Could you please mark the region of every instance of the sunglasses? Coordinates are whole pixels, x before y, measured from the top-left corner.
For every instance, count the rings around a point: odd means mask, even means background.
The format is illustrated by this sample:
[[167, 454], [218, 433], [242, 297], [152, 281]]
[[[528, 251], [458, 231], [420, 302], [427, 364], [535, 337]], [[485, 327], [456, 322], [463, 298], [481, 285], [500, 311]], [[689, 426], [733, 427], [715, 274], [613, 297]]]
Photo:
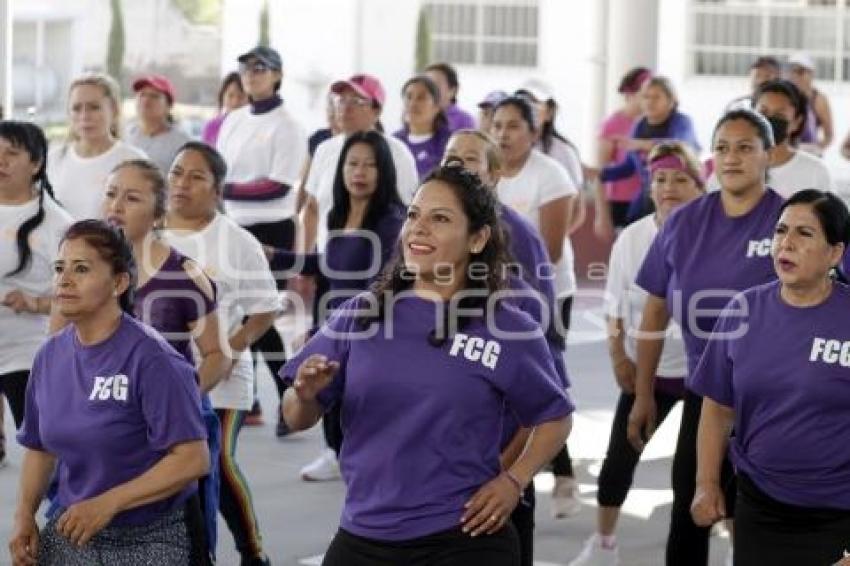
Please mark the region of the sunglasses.
[[270, 66], [265, 63], [261, 61], [255, 61], [253, 62], [239, 63], [239, 72], [242, 74], [252, 73], [257, 74], [261, 74], [272, 70]]

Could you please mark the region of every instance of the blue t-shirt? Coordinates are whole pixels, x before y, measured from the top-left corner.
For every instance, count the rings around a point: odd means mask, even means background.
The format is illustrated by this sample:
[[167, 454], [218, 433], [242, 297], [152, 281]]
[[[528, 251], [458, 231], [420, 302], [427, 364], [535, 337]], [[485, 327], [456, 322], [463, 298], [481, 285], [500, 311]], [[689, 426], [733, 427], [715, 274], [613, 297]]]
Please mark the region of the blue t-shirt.
[[342, 401], [342, 426], [346, 438], [339, 458], [347, 492], [341, 520], [341, 527], [358, 536], [387, 541], [409, 540], [457, 527], [467, 501], [481, 486], [500, 474], [500, 439], [505, 406], [514, 412], [523, 426], [532, 426], [569, 415], [574, 408], [558, 383], [551, 355], [539, 327], [525, 314], [500, 302], [489, 325], [477, 319], [439, 345], [428, 337], [442, 319], [443, 303], [431, 302], [404, 292], [386, 306], [386, 321], [362, 329], [357, 321], [357, 309], [365, 309], [372, 295], [361, 295], [337, 309], [327, 323], [281, 371], [281, 377], [290, 383], [302, 362], [312, 354], [322, 354], [342, 365], [331, 383], [318, 397], [325, 408]]
[[636, 278], [636, 284], [652, 295], [666, 299], [668, 311], [682, 330], [688, 361], [688, 374], [691, 375], [721, 311], [739, 291], [776, 279], [770, 252], [771, 243], [783, 198], [769, 188], [750, 212], [738, 217], [730, 217], [724, 211], [720, 192], [710, 193], [682, 206], [671, 214], [652, 243]]
[[848, 412], [850, 408], [850, 323], [841, 313], [850, 313], [850, 287], [836, 283], [830, 296], [821, 304], [810, 307], [794, 307], [781, 300], [779, 282], [775, 281], [746, 291], [734, 299], [721, 316], [693, 376], [691, 386], [694, 391], [734, 410], [734, 432], [730, 446], [731, 457], [737, 468], [748, 475], [759, 488], [775, 499], [792, 505], [850, 510], [850, 439], [848, 435]]
[[[22, 446], [56, 455], [58, 462], [58, 489], [55, 502], [64, 508], [95, 496], [136, 478], [157, 464], [173, 445], [206, 438], [194, 368], [152, 329], [123, 313], [119, 327], [109, 338], [90, 347], [79, 343], [74, 325], [70, 325], [48, 340], [36, 355], [26, 395], [25, 417], [17, 439]], [[196, 489], [194, 482], [176, 495], [120, 513], [111, 521], [113, 526], [145, 524], [182, 505]]]

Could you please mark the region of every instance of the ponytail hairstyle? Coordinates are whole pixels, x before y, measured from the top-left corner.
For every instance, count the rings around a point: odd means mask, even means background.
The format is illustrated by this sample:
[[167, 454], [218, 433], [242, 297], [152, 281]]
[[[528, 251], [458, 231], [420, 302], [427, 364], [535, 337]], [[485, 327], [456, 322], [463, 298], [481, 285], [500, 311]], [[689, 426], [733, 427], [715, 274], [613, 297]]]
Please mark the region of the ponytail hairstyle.
[[[427, 176], [420, 187], [432, 181], [438, 181], [449, 187], [460, 203], [469, 224], [469, 234], [474, 234], [486, 226], [490, 227], [490, 236], [482, 251], [470, 254], [469, 263], [483, 264], [486, 268], [486, 278], [470, 278], [468, 269], [461, 290], [486, 290], [486, 296], [475, 295], [463, 297], [458, 302], [458, 308], [463, 312], [467, 309], [486, 310], [488, 297], [498, 291], [508, 288], [507, 282], [509, 255], [506, 236], [501, 226], [499, 204], [495, 192], [485, 186], [477, 175], [468, 171], [459, 163], [452, 161], [449, 165], [438, 167]], [[386, 299], [388, 294], [396, 294], [411, 288], [413, 278], [405, 265], [402, 241], [400, 237], [394, 261], [386, 267], [381, 277], [370, 289], [378, 306], [376, 311], [358, 318], [361, 328], [366, 328], [372, 323], [382, 319], [386, 311]], [[435, 329], [428, 338], [428, 343], [435, 347], [442, 347], [449, 337], [445, 334], [450, 330], [449, 320], [443, 320], [442, 333]], [[456, 330], [460, 331], [472, 321], [469, 316], [460, 316]], [[448, 318], [450, 309], [446, 308], [443, 315]]]
[[81, 239], [96, 250], [98, 254], [111, 268], [113, 275], [128, 274], [129, 282], [127, 289], [117, 298], [121, 310], [135, 317], [134, 310], [134, 297], [137, 280], [137, 269], [131, 245], [124, 235], [123, 231], [100, 219], [90, 219], [76, 222], [70, 226], [60, 242]]
[[48, 146], [46, 138], [42, 130], [36, 125], [30, 122], [8, 120], [0, 122], [0, 137], [8, 141], [12, 146], [24, 150], [29, 155], [31, 163], [40, 163], [38, 170], [31, 181], [38, 186], [38, 209], [35, 215], [28, 219], [19, 226], [16, 235], [16, 241], [18, 253], [18, 267], [5, 275], [11, 277], [23, 272], [31, 264], [32, 252], [29, 243], [30, 234], [43, 222], [45, 215], [44, 206], [45, 192], [52, 200], [53, 196], [53, 190], [47, 175], [47, 162]]

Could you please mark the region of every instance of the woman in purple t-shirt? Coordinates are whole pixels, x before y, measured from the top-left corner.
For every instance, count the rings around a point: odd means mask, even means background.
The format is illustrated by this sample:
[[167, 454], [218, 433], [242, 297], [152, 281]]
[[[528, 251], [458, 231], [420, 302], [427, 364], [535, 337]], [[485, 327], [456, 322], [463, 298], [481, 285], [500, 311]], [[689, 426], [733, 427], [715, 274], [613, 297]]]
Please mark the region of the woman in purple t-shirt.
[[[154, 328], [192, 365], [196, 362], [191, 345], [194, 344], [198, 356], [197, 369], [202, 399], [202, 412], [208, 435], [208, 447], [210, 454], [210, 473], [199, 482], [199, 502], [190, 502], [187, 512], [195, 518], [202, 512], [200, 519], [206, 527], [206, 537], [193, 536], [193, 541], [207, 548], [193, 546], [193, 550], [214, 558], [217, 538], [217, 521], [220, 483], [218, 465], [221, 443], [220, 423], [207, 394], [218, 382], [229, 374], [230, 361], [222, 351], [226, 336], [218, 321], [213, 284], [198, 265], [162, 240], [158, 233], [166, 215], [167, 190], [164, 178], [155, 164], [145, 160], [131, 160], [118, 165], [107, 179], [102, 208], [104, 218], [110, 224], [120, 228], [133, 247], [134, 257], [138, 258], [137, 287], [134, 294], [134, 312], [138, 319]], [[210, 563], [199, 558], [199, 564]]]
[[[291, 251], [265, 247], [273, 271], [295, 271], [304, 275], [323, 276], [327, 283], [324, 294], [315, 299], [314, 328], [295, 343], [303, 344], [327, 318], [328, 314], [347, 300], [365, 290], [381, 271], [393, 252], [404, 217], [404, 209], [397, 191], [396, 174], [390, 149], [383, 135], [374, 130], [352, 134], [344, 143], [338, 162], [333, 188], [333, 205], [326, 220], [330, 236], [324, 253], [295, 253]], [[339, 479], [338, 458], [343, 439], [338, 405], [323, 416], [323, 428], [328, 448], [318, 458], [301, 469], [300, 474], [305, 481], [327, 481]]]
[[[654, 431], [657, 421], [657, 407], [654, 390], [665, 329], [673, 317], [682, 331], [688, 365], [681, 426], [672, 468], [673, 502], [667, 548], [667, 564], [707, 565], [709, 545], [709, 529], [694, 524], [689, 509], [695, 488], [697, 431], [702, 398], [690, 389], [691, 377], [719, 313], [733, 295], [744, 289], [770, 281], [776, 277], [769, 256], [770, 241], [782, 198], [765, 183], [774, 140], [770, 124], [762, 115], [746, 109], [728, 111], [718, 122], [713, 135], [714, 157], [722, 190], [709, 193], [681, 207], [669, 217], [653, 241], [636, 277], [636, 284], [649, 294], [643, 310], [637, 346], [637, 367], [634, 404], [628, 421], [628, 438], [639, 452]], [[730, 503], [734, 495], [731, 465], [727, 462], [723, 474]]]
[[226, 75], [222, 82], [218, 95], [218, 108], [219, 114], [204, 125], [202, 132], [201, 140], [215, 148], [222, 124], [230, 112], [248, 104], [248, 96], [242, 84], [241, 76], [238, 72], [234, 71]]
[[411, 78], [403, 85], [402, 94], [404, 108], [403, 115], [403, 128], [392, 134], [404, 143], [413, 155], [420, 180], [439, 164], [451, 133], [446, 116], [440, 105], [440, 92], [438, 87], [431, 79], [424, 75], [418, 75]]
[[[63, 239], [55, 266], [55, 299], [58, 310], [71, 324], [47, 341], [36, 356], [27, 393], [25, 418], [17, 439], [25, 448], [17, 510], [10, 548], [15, 564], [111, 564], [134, 563], [187, 564], [191, 547], [182, 509], [196, 488], [195, 481], [208, 472], [209, 460], [194, 369], [152, 330], [135, 320], [131, 314], [135, 269], [131, 248], [120, 233], [102, 221], [88, 220], [73, 224]], [[58, 473], [57, 508], [40, 534], [35, 516], [57, 463]]]
[[[376, 287], [340, 307], [322, 329], [281, 372], [293, 385], [284, 398], [284, 414], [292, 429], [310, 428], [330, 405], [342, 401], [346, 440], [340, 456], [347, 495], [340, 528], [324, 559], [325, 566], [372, 566], [439, 562], [447, 566], [514, 565], [519, 562], [516, 535], [507, 519], [533, 475], [562, 446], [569, 430], [572, 405], [559, 385], [542, 331], [527, 315], [497, 299], [504, 292], [504, 238], [498, 223], [496, 198], [478, 179], [458, 166], [436, 169], [416, 193], [401, 233], [399, 256]], [[500, 427], [506, 407], [514, 412], [523, 426], [535, 429], [525, 450], [507, 470], [500, 467]]]
[[728, 449], [738, 471], [734, 549], [735, 565], [748, 566], [767, 564], [778, 566], [843, 564], [850, 539], [850, 451], [847, 436], [850, 401], [850, 331], [845, 314], [850, 310], [850, 289], [830, 276], [850, 242], [850, 214], [841, 199], [825, 190], [807, 189], [792, 196], [784, 205], [772, 239], [771, 254], [779, 281], [752, 288], [735, 297], [722, 313], [692, 379], [692, 389], [704, 396], [699, 427], [697, 487], [691, 510], [696, 524], [708, 526], [727, 515], [719, 479], [721, 463]]

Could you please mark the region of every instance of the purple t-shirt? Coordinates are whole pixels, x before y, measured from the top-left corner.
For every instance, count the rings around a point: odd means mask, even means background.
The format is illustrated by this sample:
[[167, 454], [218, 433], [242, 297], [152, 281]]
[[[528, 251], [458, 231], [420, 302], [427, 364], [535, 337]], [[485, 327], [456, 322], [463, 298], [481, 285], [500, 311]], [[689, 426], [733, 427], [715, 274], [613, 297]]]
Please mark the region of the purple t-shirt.
[[[518, 277], [509, 277], [510, 290], [517, 293], [508, 300], [516, 308], [529, 316], [536, 323], [542, 327], [553, 324], [552, 317], [557, 315], [551, 307], [551, 303], [547, 302], [545, 296]], [[556, 373], [556, 384], [565, 390], [571, 386], [564, 359], [563, 340], [552, 340], [554, 327], [550, 327], [546, 335], [547, 343]], [[500, 446], [505, 448], [521, 426], [520, 422], [516, 414], [511, 409], [505, 409]]]
[[671, 214], [652, 243], [636, 278], [637, 285], [656, 297], [665, 298], [669, 314], [681, 327], [688, 361], [689, 377], [693, 371], [721, 311], [733, 296], [742, 290], [776, 279], [769, 250], [783, 198], [769, 188], [754, 208], [742, 217], [729, 217], [723, 209], [720, 192], [709, 193], [679, 208]]
[[555, 272], [549, 258], [547, 249], [539, 233], [530, 222], [510, 206], [501, 205], [500, 218], [508, 233], [510, 251], [513, 259], [517, 261], [522, 269], [521, 278], [543, 294], [551, 304], [555, 305]]
[[218, 136], [222, 125], [227, 116], [227, 112], [223, 112], [211, 119], [204, 125], [201, 136], [202, 141], [215, 148], [217, 142]]
[[[848, 438], [848, 409], [850, 405], [850, 325], [841, 313], [850, 313], [850, 288], [836, 282], [829, 298], [819, 305], [805, 308], [790, 306], [781, 299], [779, 281], [748, 289], [734, 300], [720, 318], [692, 379], [691, 387], [698, 393], [735, 410], [734, 433], [730, 445], [731, 457], [737, 468], [749, 476], [757, 486], [773, 498], [792, 505], [850, 510], [850, 442]], [[749, 316], [741, 315], [744, 303]]]
[[191, 331], [189, 325], [215, 310], [216, 304], [193, 280], [186, 272], [183, 265], [187, 258], [172, 248], [166, 260], [156, 273], [142, 286], [137, 289], [134, 295], [134, 311], [137, 318], [154, 328], [182, 355], [191, 363], [194, 362], [191, 347]]
[[446, 146], [451, 136], [452, 130], [447, 127], [443, 127], [433, 132], [430, 138], [424, 141], [418, 142], [411, 141], [408, 129], [406, 127], [392, 134], [407, 146], [414, 158], [418, 175], [421, 182], [434, 168], [438, 166], [443, 157]]
[[444, 110], [448, 123], [449, 130], [452, 132], [463, 129], [475, 129], [476, 127], [475, 120], [472, 115], [458, 107], [457, 105], [453, 103]]
[[[17, 439], [22, 446], [52, 454], [58, 458], [58, 489], [55, 501], [63, 508], [93, 497], [139, 476], [154, 466], [177, 443], [206, 439], [194, 368], [153, 330], [123, 313], [119, 327], [109, 338], [91, 347], [80, 344], [73, 324], [47, 340], [36, 355], [26, 395], [25, 417]], [[111, 521], [113, 526], [145, 524], [182, 505], [197, 488], [193, 482], [176, 495], [119, 514]]]
[[[318, 395], [325, 408], [342, 401], [342, 422], [345, 438], [339, 460], [347, 491], [340, 527], [356, 535], [384, 541], [410, 540], [459, 526], [466, 501], [482, 486], [500, 473], [499, 457], [503, 410], [508, 406], [526, 427], [567, 416], [574, 408], [563, 390], [557, 384], [552, 359], [540, 329], [527, 315], [504, 303], [496, 307], [490, 330], [481, 320], [474, 320], [441, 345], [432, 345], [428, 338], [441, 318], [442, 303], [430, 302], [407, 293], [386, 305], [388, 323], [375, 324], [364, 331], [358, 322], [356, 309], [365, 307], [372, 295], [361, 295], [337, 309], [326, 324], [280, 372], [282, 378], [290, 383], [302, 361], [316, 352], [342, 364], [331, 385]], [[532, 334], [521, 339], [494, 335], [495, 331]]]

